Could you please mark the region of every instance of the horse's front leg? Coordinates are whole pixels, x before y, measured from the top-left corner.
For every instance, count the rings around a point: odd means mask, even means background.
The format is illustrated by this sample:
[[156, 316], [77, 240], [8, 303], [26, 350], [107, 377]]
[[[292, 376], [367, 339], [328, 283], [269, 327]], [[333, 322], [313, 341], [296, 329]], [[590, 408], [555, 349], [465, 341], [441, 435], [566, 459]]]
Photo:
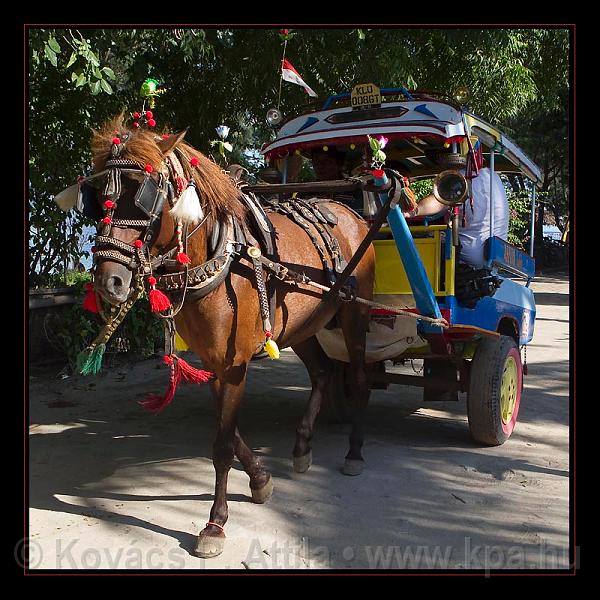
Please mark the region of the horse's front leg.
[[250, 479], [249, 485], [253, 503], [262, 504], [266, 502], [271, 498], [274, 487], [271, 474], [265, 469], [260, 459], [246, 444], [240, 434], [237, 427], [235, 433], [234, 448], [235, 454]]
[[213, 463], [216, 477], [214, 501], [206, 527], [200, 532], [195, 553], [202, 558], [214, 557], [222, 553], [225, 539], [224, 526], [228, 519], [227, 492], [227, 484], [228, 474], [234, 459], [235, 447], [235, 435], [237, 423], [237, 416], [245, 388], [247, 364], [230, 367], [221, 379], [218, 389], [217, 410], [217, 433], [213, 448]]
[[[235, 430], [234, 447], [234, 452], [250, 480], [249, 486], [251, 491], [252, 499], [254, 503], [262, 504], [268, 501], [272, 495], [274, 487], [272, 478], [270, 474], [265, 468], [260, 459], [245, 442], [240, 433], [237, 426]], [[214, 380], [211, 385], [214, 396], [218, 403], [220, 389], [220, 384], [218, 380]]]

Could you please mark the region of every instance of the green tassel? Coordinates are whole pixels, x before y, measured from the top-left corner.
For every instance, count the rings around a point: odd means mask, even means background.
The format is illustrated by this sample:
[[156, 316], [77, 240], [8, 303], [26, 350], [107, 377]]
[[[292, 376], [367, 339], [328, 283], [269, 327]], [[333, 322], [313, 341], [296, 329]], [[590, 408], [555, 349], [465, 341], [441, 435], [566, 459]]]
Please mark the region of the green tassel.
[[105, 343], [101, 343], [94, 348], [87, 348], [80, 353], [77, 358], [77, 368], [79, 373], [83, 375], [96, 374], [98, 373], [101, 367], [103, 357], [106, 347]]

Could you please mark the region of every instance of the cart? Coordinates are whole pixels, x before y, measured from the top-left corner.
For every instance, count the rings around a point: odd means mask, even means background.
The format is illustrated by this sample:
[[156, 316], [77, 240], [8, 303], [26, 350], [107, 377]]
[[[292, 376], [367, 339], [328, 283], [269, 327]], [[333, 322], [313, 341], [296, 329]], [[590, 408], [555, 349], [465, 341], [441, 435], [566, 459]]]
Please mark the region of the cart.
[[[533, 229], [536, 187], [541, 184], [541, 171], [507, 135], [445, 95], [397, 88], [379, 89], [375, 84], [361, 84], [348, 93], [329, 97], [324, 104], [283, 122], [273, 140], [261, 148], [268, 166], [265, 172], [280, 176], [274, 183], [250, 186], [251, 192], [288, 197], [293, 194], [326, 192], [356, 208], [362, 203], [362, 215], [373, 223], [388, 199], [387, 176], [375, 177], [376, 191], [357, 193], [355, 173], [366, 172], [370, 154], [368, 138], [387, 137], [386, 164], [411, 181], [434, 179], [433, 189], [436, 197], [450, 208], [443, 218], [406, 219], [398, 205], [390, 206], [381, 227], [375, 223], [370, 232], [376, 254], [375, 300], [382, 305], [399, 308], [429, 319], [406, 319], [393, 310], [373, 308], [367, 354], [372, 388], [382, 388], [394, 383], [423, 387], [423, 401], [459, 400], [458, 392], [465, 392], [469, 427], [474, 440], [486, 445], [502, 445], [514, 431], [522, 397], [524, 368], [522, 356], [533, 336], [536, 311], [534, 296], [529, 286], [535, 272]], [[531, 241], [527, 252], [492, 234], [485, 243], [485, 264], [478, 274], [465, 274], [458, 255], [459, 206], [468, 200], [470, 182], [483, 157], [490, 170], [519, 178], [531, 196]], [[346, 177], [333, 181], [292, 182], [300, 161], [316, 152], [334, 152], [347, 169]], [[317, 338], [330, 357], [344, 363], [344, 348], [334, 330], [324, 330]], [[423, 375], [409, 375], [389, 372], [386, 366], [416, 359], [424, 359]], [[449, 155], [443, 167], [431, 159], [436, 151]], [[448, 327], [434, 324], [442, 318]], [[494, 211], [490, 210], [490, 234]], [[467, 177], [459, 168], [466, 165]]]

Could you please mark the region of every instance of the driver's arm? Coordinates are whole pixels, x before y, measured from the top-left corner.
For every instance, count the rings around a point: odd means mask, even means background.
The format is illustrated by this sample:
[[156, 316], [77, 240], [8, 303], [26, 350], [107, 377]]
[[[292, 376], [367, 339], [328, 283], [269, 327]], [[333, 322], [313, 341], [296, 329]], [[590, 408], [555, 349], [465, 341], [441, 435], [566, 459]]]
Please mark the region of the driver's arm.
[[437, 214], [448, 207], [438, 201], [433, 194], [431, 194], [423, 198], [418, 204], [416, 208], [409, 212], [404, 212], [404, 217], [409, 218], [419, 216], [428, 216]]

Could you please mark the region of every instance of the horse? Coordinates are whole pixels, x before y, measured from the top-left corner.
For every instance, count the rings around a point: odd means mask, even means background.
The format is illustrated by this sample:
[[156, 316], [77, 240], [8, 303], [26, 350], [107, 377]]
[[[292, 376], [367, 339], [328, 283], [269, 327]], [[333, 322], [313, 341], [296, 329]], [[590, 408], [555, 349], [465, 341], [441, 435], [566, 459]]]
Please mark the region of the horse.
[[[186, 131], [160, 135], [147, 127], [129, 128], [122, 114], [92, 133], [92, 155], [94, 172], [111, 171], [110, 165], [122, 166], [122, 184], [110, 210], [112, 217], [99, 223], [99, 229], [114, 251], [96, 252], [93, 269], [95, 292], [109, 305], [119, 307], [132, 296], [136, 281], [149, 275], [136, 262], [119, 259], [118, 248], [136, 249], [152, 261], [171, 255], [184, 244], [189, 263], [178, 267], [186, 272], [210, 260], [216, 230], [232, 232], [232, 222], [248, 231], [248, 208], [240, 200], [241, 189], [219, 165], [184, 141]], [[189, 294], [173, 318], [179, 335], [214, 375], [210, 387], [216, 401], [217, 429], [212, 454], [215, 476], [214, 500], [206, 526], [198, 535], [195, 555], [205, 558], [218, 556], [224, 548], [226, 523], [228, 519], [227, 478], [235, 455], [247, 473], [253, 503], [265, 503], [274, 491], [272, 477], [242, 437], [237, 425], [237, 416], [243, 398], [249, 363], [265, 344], [265, 328], [256, 273], [248, 256], [234, 253], [223, 281], [203, 297], [195, 298]], [[304, 413], [297, 427], [293, 456], [294, 470], [305, 472], [312, 462], [311, 442], [315, 421], [333, 374], [333, 365], [314, 335], [333, 320], [342, 328], [350, 359], [351, 397], [354, 413], [343, 473], [358, 474], [362, 471], [363, 417], [369, 396], [365, 359], [366, 334], [369, 320], [369, 307], [355, 302], [343, 302], [337, 299], [323, 301], [323, 293], [297, 281], [277, 280], [271, 336], [280, 348], [291, 347], [307, 368], [312, 388]], [[299, 270], [321, 285], [328, 284], [320, 255], [305, 229], [285, 215], [273, 211], [268, 214], [275, 233], [276, 252], [282, 267]], [[139, 191], [147, 179], [166, 182], [175, 190], [174, 200], [182, 190], [178, 177], [194, 186], [201, 203], [198, 222], [191, 233], [182, 232], [168, 202], [164, 202], [152, 229], [143, 227], [148, 221], [140, 220]], [[336, 216], [337, 224], [332, 228], [344, 258], [351, 257], [367, 233], [367, 223], [349, 207], [328, 199], [325, 206]], [[375, 250], [370, 245], [353, 273], [356, 294], [363, 298], [373, 299]], [[178, 156], [179, 174], [170, 169]]]

